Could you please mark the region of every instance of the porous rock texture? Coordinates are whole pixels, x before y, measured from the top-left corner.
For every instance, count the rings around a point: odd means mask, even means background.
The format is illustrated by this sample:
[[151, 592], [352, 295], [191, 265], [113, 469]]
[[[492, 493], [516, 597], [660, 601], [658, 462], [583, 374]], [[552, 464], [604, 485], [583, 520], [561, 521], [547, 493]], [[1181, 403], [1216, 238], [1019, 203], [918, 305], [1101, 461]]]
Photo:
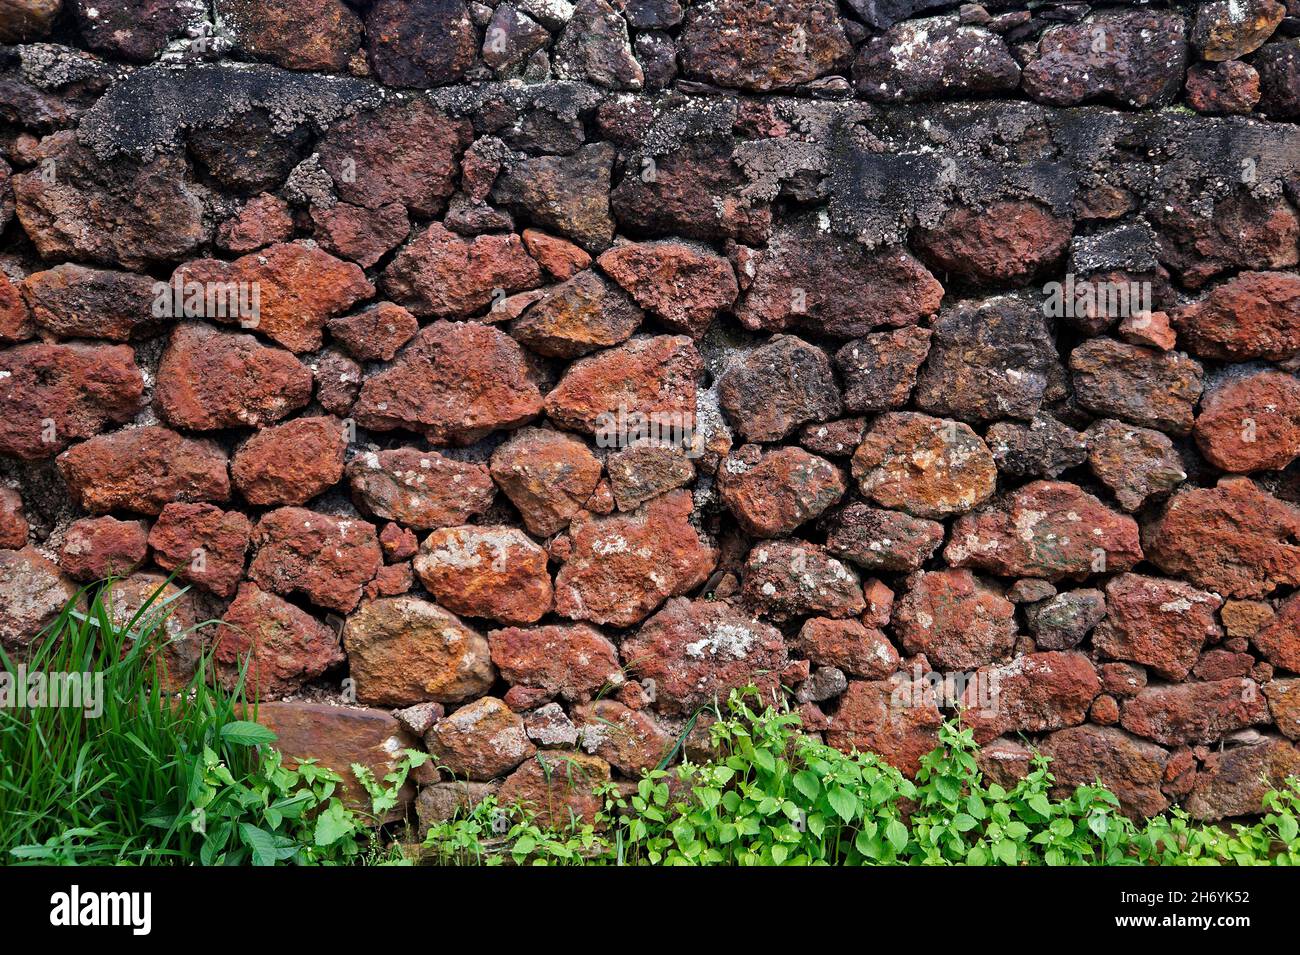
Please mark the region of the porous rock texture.
[[218, 641], [217, 677], [229, 681], [243, 662], [290, 754], [387, 772], [400, 747], [425, 745], [441, 768], [422, 776], [421, 816], [495, 792], [560, 819], [595, 817], [594, 784], [656, 766], [696, 710], [741, 685], [789, 691], [832, 746], [871, 748], [913, 773], [945, 716], [966, 720], [991, 753], [1049, 752], [1060, 788], [1101, 778], [1135, 817], [1180, 803], [1204, 820], [1256, 813], [1266, 784], [1295, 769], [1300, 669], [1300, 4], [1275, 0], [1126, 3], [911, 0], [376, 0], [0, 2], [0, 348], [0, 641], [21, 656], [79, 583], [117, 573], [125, 609], [174, 570], [190, 585], [177, 622], [210, 620], [171, 655], [168, 676], [181, 681], [203, 645]]

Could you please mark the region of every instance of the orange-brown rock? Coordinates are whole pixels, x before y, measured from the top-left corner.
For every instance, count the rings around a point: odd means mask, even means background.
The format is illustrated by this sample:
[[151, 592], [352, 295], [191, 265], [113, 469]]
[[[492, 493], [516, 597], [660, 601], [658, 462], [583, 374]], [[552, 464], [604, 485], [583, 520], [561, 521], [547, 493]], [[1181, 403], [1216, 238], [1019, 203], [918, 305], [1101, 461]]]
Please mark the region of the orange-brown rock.
[[236, 453], [231, 463], [231, 477], [235, 486], [250, 504], [262, 506], [303, 504], [336, 484], [343, 476], [347, 440], [342, 422], [331, 416], [299, 418], [266, 428], [253, 435]]
[[528, 427], [520, 430], [493, 452], [490, 465], [492, 478], [519, 511], [529, 532], [547, 538], [567, 527], [572, 517], [586, 506], [601, 477], [601, 465], [582, 440], [562, 432], [547, 429]]
[[265, 513], [254, 529], [253, 541], [256, 549], [247, 577], [263, 589], [285, 596], [299, 594], [317, 606], [345, 613], [352, 610], [360, 600], [362, 588], [382, 567], [382, 557], [374, 526], [364, 521], [337, 517], [299, 507], [283, 507]]
[[294, 692], [345, 660], [337, 632], [305, 611], [250, 582], [243, 582], [239, 587], [237, 595], [222, 617], [222, 625], [217, 631], [214, 653], [218, 674], [226, 686], [233, 686], [242, 673], [248, 694], [262, 700]]
[[846, 491], [846, 483], [841, 471], [828, 461], [795, 447], [780, 448], [764, 454], [758, 445], [745, 445], [724, 460], [719, 470], [718, 487], [722, 499], [743, 529], [754, 536], [770, 538], [787, 535], [800, 525], [817, 517], [841, 498]]
[[241, 580], [253, 525], [245, 515], [237, 511], [225, 511], [211, 504], [170, 503], [163, 508], [149, 533], [148, 542], [157, 564], [167, 571], [177, 571], [180, 578], [195, 584], [221, 597], [231, 597]]
[[426, 538], [414, 562], [414, 570], [424, 585], [442, 605], [456, 613], [512, 624], [533, 623], [551, 610], [553, 597], [551, 578], [547, 572], [547, 553], [518, 529], [501, 526], [482, 527], [463, 525], [436, 530]]
[[586, 702], [611, 689], [621, 686], [625, 681], [616, 647], [596, 629], [585, 624], [539, 626], [528, 628], [510, 627], [489, 632], [488, 637], [492, 661], [506, 681], [514, 685], [537, 689], [573, 702]]
[[435, 452], [403, 447], [360, 454], [347, 463], [346, 472], [354, 500], [358, 506], [376, 517], [421, 530], [464, 524], [490, 507], [495, 496], [495, 489], [486, 466], [455, 460]]
[[220, 446], [208, 440], [187, 438], [165, 427], [147, 426], [98, 436], [73, 447], [58, 458], [58, 467], [74, 499], [85, 509], [98, 514], [120, 509], [143, 514], [158, 514], [166, 504], [177, 502], [225, 502], [230, 495], [226, 455]]

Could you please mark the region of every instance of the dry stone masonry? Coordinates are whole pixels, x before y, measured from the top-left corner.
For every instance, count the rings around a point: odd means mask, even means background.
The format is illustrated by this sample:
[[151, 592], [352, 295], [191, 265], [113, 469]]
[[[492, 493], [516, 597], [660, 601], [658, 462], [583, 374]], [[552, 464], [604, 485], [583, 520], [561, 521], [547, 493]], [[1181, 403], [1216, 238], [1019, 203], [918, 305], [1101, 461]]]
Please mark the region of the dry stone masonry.
[[217, 678], [230, 683], [242, 665], [290, 754], [384, 770], [403, 746], [423, 746], [439, 760], [408, 792], [426, 824], [493, 792], [558, 822], [595, 815], [594, 785], [702, 751], [709, 716], [677, 747], [689, 717], [741, 685], [790, 694], [808, 728], [836, 747], [872, 749], [910, 774], [948, 717], [972, 726], [991, 778], [1014, 780], [1035, 747], [1051, 755], [1060, 788], [1101, 778], [1136, 818], [1180, 804], [1205, 821], [1256, 813], [1263, 792], [1300, 766], [1300, 1], [992, 0], [0, 0], [0, 643], [19, 657], [80, 584], [117, 574], [114, 610], [125, 617], [174, 571], [182, 586], [163, 662], [174, 686], [214, 647]]

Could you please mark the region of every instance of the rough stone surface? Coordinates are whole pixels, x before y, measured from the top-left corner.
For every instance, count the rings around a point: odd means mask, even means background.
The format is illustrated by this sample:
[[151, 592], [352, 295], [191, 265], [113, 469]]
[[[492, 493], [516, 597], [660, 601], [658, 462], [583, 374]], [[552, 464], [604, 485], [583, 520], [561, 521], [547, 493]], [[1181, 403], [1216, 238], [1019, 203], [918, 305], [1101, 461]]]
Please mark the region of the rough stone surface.
[[852, 471], [862, 494], [885, 508], [898, 509], [918, 517], [934, 519], [967, 512], [991, 497], [996, 489], [997, 469], [991, 452], [975, 432], [964, 423], [907, 412], [889, 412], [876, 419], [853, 456]]
[[215, 659], [220, 677], [231, 686], [243, 672], [246, 687], [262, 699], [291, 693], [346, 659], [335, 631], [311, 615], [274, 594], [264, 591], [251, 582], [244, 582], [223, 617], [216, 639]]
[[758, 446], [746, 444], [721, 464], [718, 484], [720, 495], [742, 528], [756, 537], [778, 537], [787, 535], [800, 525], [815, 518], [841, 498], [847, 489], [844, 477], [832, 463], [798, 448], [784, 448], [764, 454]]
[[175, 502], [224, 502], [231, 496], [226, 454], [219, 445], [207, 440], [186, 438], [174, 431], [158, 426], [148, 426], [98, 436], [75, 446], [59, 457], [58, 466], [71, 494], [85, 510], [99, 514], [119, 509], [147, 515], [157, 514], [168, 504]]
[[545, 552], [521, 531], [507, 527], [479, 527], [463, 525], [436, 530], [425, 539], [414, 563], [414, 570], [421, 581], [442, 605], [456, 613], [514, 624], [534, 623], [551, 609], [553, 594]]
[[596, 629], [584, 624], [552, 625], [529, 628], [512, 627], [491, 631], [488, 635], [492, 661], [506, 681], [515, 685], [538, 689], [572, 702], [586, 702], [600, 695], [603, 691], [621, 686], [625, 680], [620, 664], [618, 649]]
[[1107, 615], [1093, 634], [1093, 645], [1103, 656], [1142, 664], [1158, 675], [1176, 681], [1184, 679], [1195, 663], [1205, 640], [1215, 642], [1222, 634], [1214, 615], [1222, 603], [1221, 598], [1179, 582], [1126, 573], [1113, 578], [1105, 587]]
[[485, 466], [454, 460], [436, 452], [404, 447], [360, 454], [347, 463], [345, 470], [354, 500], [362, 509], [376, 517], [420, 530], [427, 530], [467, 523], [470, 518], [487, 511], [495, 497], [495, 488]]
[[337, 484], [343, 475], [347, 441], [344, 425], [337, 418], [323, 416], [297, 418], [261, 430], [240, 447], [231, 463], [231, 480], [242, 496], [251, 504], [262, 506], [303, 504]]
[[841, 413], [842, 404], [829, 359], [824, 351], [794, 336], [776, 335], [766, 344], [749, 353], [721, 376], [717, 387], [721, 406], [741, 434], [749, 441], [777, 441], [783, 439], [804, 423], [828, 420]]
[[362, 587], [377, 573], [383, 561], [374, 526], [364, 521], [336, 517], [299, 507], [284, 507], [268, 512], [258, 521], [253, 534], [255, 553], [248, 570], [248, 578], [264, 589], [284, 596], [301, 595], [315, 605], [340, 612], [350, 612], [360, 600]]

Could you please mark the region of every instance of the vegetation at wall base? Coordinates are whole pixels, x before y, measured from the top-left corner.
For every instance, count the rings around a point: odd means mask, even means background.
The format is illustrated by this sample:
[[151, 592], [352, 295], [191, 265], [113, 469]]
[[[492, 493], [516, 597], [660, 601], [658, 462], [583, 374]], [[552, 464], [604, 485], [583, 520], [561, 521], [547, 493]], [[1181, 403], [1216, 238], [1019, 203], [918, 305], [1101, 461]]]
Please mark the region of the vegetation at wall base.
[[[5, 864], [375, 865], [415, 861], [447, 865], [1291, 865], [1300, 863], [1300, 779], [1265, 797], [1265, 813], [1248, 824], [1201, 826], [1179, 808], [1140, 824], [1121, 814], [1117, 797], [1101, 785], [1079, 787], [1067, 798], [1053, 798], [1049, 761], [1036, 755], [1030, 773], [1010, 790], [982, 778], [970, 730], [949, 722], [913, 781], [871, 753], [841, 752], [800, 731], [800, 718], [779, 699], [763, 699], [755, 689], [739, 690], [713, 711], [711, 759], [650, 770], [634, 787], [604, 782], [596, 791], [603, 804], [594, 824], [547, 830], [527, 807], [486, 800], [458, 818], [430, 827], [423, 844], [398, 848], [402, 831], [376, 825], [395, 805], [408, 773], [431, 757], [409, 750], [396, 771], [379, 781], [358, 765], [351, 769], [372, 799], [371, 812], [363, 814], [342, 803], [338, 774], [307, 759], [289, 766], [243, 693], [243, 679], [230, 691], [212, 683], [206, 657], [181, 694], [164, 692], [157, 662], [169, 609], [158, 592], [123, 625], [112, 618], [109, 583], [80, 593], [37, 641], [28, 672], [103, 673], [103, 709], [97, 718], [71, 707], [0, 708], [0, 859]], [[17, 665], [0, 651], [0, 670], [15, 674]]]

